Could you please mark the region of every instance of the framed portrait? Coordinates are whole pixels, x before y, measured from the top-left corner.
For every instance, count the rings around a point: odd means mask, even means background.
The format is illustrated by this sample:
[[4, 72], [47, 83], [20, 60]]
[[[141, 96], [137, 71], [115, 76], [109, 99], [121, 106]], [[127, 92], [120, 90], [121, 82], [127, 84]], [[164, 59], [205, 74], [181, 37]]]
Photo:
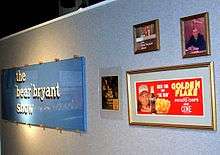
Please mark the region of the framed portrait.
[[105, 76], [101, 77], [101, 86], [102, 102], [102, 109], [105, 110], [119, 110], [119, 91], [118, 80], [118, 76]]
[[201, 56], [210, 55], [210, 43], [209, 28], [209, 24], [208, 13], [206, 12], [204, 13], [203, 13], [191, 16], [181, 18], [180, 20], [181, 30], [182, 51], [183, 58]]
[[128, 106], [129, 114], [129, 125], [167, 126], [170, 127], [176, 127], [195, 128], [216, 130], [216, 116], [215, 99], [214, 76], [213, 69], [214, 65], [212, 61], [206, 63], [194, 64], [146, 69], [141, 70], [127, 71]]
[[146, 52], [159, 50], [160, 48], [160, 44], [159, 27], [159, 19], [155, 20], [139, 24], [133, 26], [134, 46], [134, 53], [136, 54]]

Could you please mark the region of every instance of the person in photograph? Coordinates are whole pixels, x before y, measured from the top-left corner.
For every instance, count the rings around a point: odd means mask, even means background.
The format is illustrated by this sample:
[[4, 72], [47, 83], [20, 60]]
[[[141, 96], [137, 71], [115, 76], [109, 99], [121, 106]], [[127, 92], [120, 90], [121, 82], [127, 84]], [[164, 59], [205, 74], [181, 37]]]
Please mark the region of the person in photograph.
[[150, 25], [148, 25], [144, 27], [144, 35], [146, 36], [150, 36], [151, 34], [151, 32]]
[[203, 35], [199, 32], [197, 28], [195, 28], [192, 30], [192, 34], [189, 40], [186, 44], [186, 51], [201, 51], [206, 50], [206, 42]]
[[150, 101], [151, 95], [148, 91], [148, 90], [147, 86], [140, 86], [138, 96], [138, 106], [137, 108], [138, 114], [150, 114], [151, 112], [151, 106]]

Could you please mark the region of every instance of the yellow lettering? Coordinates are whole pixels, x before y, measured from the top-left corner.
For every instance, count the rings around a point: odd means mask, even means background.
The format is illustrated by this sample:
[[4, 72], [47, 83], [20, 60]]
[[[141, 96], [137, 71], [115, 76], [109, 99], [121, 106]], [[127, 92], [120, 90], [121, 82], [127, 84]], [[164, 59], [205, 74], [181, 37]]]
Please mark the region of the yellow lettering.
[[189, 89], [190, 87], [190, 83], [189, 82], [185, 82], [185, 89]]
[[195, 84], [195, 89], [201, 88], [200, 87], [200, 81], [197, 81], [196, 79]]
[[198, 94], [198, 89], [197, 88], [193, 90], [193, 96], [197, 96]]
[[190, 81], [190, 89], [193, 89], [194, 87], [194, 81]]
[[176, 83], [176, 89], [181, 89], [181, 85], [178, 81], [178, 83]]
[[172, 89], [175, 90], [175, 83], [172, 83], [171, 86]]
[[192, 91], [193, 93], [193, 89], [188, 89], [188, 95], [186, 96], [193, 96]]
[[180, 92], [180, 89], [178, 89], [175, 91], [175, 95], [177, 98]]

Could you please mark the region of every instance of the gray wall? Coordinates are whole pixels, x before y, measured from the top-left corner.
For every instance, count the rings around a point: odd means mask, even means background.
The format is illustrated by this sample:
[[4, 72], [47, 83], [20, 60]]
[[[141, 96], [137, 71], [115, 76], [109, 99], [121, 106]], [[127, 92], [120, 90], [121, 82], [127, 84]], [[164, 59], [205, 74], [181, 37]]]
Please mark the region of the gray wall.
[[[220, 131], [212, 131], [189, 129], [166, 128], [143, 126], [129, 126], [128, 121], [126, 83], [126, 71], [134, 69], [158, 67], [163, 66], [195, 63], [200, 62], [215, 61], [215, 69], [217, 112], [217, 119], [220, 119], [219, 107], [220, 75], [220, 53], [219, 55], [220, 47], [219, 41], [220, 33], [220, 0], [202, 0], [198, 2], [197, 0], [137, 0], [119, 0], [108, 4], [53, 23], [2, 41], [0, 43], [0, 64], [1, 68], [37, 63], [40, 61], [51, 61], [55, 58], [65, 59], [77, 54], [87, 57], [87, 80], [88, 102], [88, 133], [82, 134], [67, 132], [59, 133], [59, 131], [48, 129], [44, 130], [38, 127], [31, 127], [24, 125], [18, 125], [11, 123], [2, 123], [3, 146], [5, 154], [20, 154], [24, 155], [53, 154], [99, 155], [110, 154], [114, 155], [119, 154], [131, 155], [137, 154], [219, 154], [220, 150]], [[213, 55], [194, 58], [182, 59], [179, 18], [207, 11], [209, 12], [210, 22], [211, 50]], [[122, 108], [121, 115], [114, 117], [114, 113], [109, 113], [104, 116], [100, 110], [101, 104], [99, 101], [99, 68], [119, 67], [122, 69]], [[160, 22], [161, 50], [142, 54], [134, 55], [133, 50], [133, 37], [132, 26], [139, 23], [159, 18]]]

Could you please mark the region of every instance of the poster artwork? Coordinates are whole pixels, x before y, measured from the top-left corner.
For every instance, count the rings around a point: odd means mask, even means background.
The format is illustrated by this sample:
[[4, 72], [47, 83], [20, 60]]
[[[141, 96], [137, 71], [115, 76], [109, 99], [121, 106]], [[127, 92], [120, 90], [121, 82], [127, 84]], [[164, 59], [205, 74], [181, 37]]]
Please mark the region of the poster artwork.
[[185, 115], [198, 116], [202, 116], [204, 115], [203, 106], [203, 99], [202, 82], [202, 78], [191, 78], [189, 79], [177, 79], [173, 80], [155, 81], [140, 82], [136, 82], [136, 88], [137, 110], [137, 114], [157, 114], [162, 115], [160, 114], [171, 115]]

